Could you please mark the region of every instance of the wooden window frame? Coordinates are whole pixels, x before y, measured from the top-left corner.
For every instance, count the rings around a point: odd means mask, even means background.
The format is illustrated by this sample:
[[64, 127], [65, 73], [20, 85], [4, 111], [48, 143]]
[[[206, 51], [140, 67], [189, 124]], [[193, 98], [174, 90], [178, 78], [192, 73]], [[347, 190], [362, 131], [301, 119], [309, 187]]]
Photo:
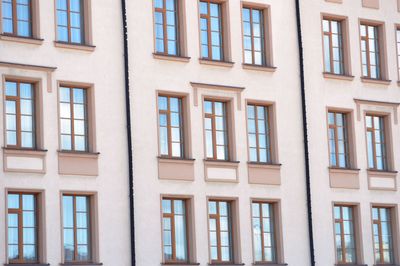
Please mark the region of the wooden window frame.
[[[330, 113], [334, 113], [334, 124], [329, 124], [329, 117], [328, 120], [328, 130], [333, 129], [335, 133], [335, 140], [334, 138], [335, 146], [335, 155], [336, 165], [331, 165], [331, 152], [329, 152], [330, 166], [330, 167], [347, 169], [351, 168], [351, 158], [349, 132], [349, 113], [341, 111], [329, 110], [328, 111], [328, 118]], [[347, 164], [343, 167], [339, 166], [339, 159], [338, 130], [339, 126], [337, 126], [337, 119], [336, 115], [340, 113], [343, 117], [343, 126], [342, 126], [344, 133], [343, 138], [344, 136], [344, 145], [345, 151], [344, 151], [346, 163]], [[329, 131], [328, 133], [328, 138], [329, 142], [331, 140], [329, 136]]]
[[[89, 111], [90, 113], [89, 106], [89, 91], [88, 93], [89, 88], [66, 85], [61, 85], [59, 89], [64, 88], [69, 89], [70, 97], [70, 102], [62, 102], [60, 97], [59, 104], [64, 103], [68, 103], [70, 106], [70, 116], [69, 121], [70, 119], [71, 132], [72, 133], [68, 135], [71, 137], [71, 149], [67, 150], [61, 148], [61, 151], [66, 152], [73, 152], [88, 153], [90, 150], [90, 143], [89, 139], [90, 135], [89, 130]], [[84, 117], [83, 121], [85, 122], [85, 150], [81, 151], [75, 149], [75, 136], [74, 123], [75, 119], [74, 114], [74, 103], [73, 99], [74, 95], [73, 93], [73, 89], [81, 89], [85, 91], [85, 97], [83, 105], [84, 107]], [[59, 120], [65, 119], [67, 118], [62, 118], [60, 114]], [[63, 135], [60, 130], [60, 137]], [[78, 119], [81, 120], [83, 119]], [[77, 135], [80, 136], [82, 135]]]
[[[329, 49], [330, 59], [329, 63], [330, 67], [330, 72], [325, 69], [326, 64], [324, 55], [324, 69], [325, 73], [327, 73], [337, 75], [345, 75], [346, 73], [345, 58], [345, 45], [344, 35], [345, 31], [343, 29], [345, 25], [344, 26], [344, 21], [343, 19], [328, 17], [324, 17], [323, 16], [322, 21], [326, 21], [325, 20], [329, 22], [329, 32], [325, 32], [323, 29], [323, 37], [328, 36], [329, 38]], [[338, 47], [341, 54], [341, 61], [339, 61], [341, 69], [340, 73], [335, 73], [334, 71], [333, 48], [333, 37], [334, 33], [332, 31], [332, 22], [337, 22], [340, 28], [338, 34], [339, 42], [341, 42], [341, 46]], [[324, 44], [323, 49], [325, 49], [325, 45]]]
[[[273, 152], [274, 154], [273, 148], [272, 137], [273, 133], [271, 132], [272, 118], [271, 112], [274, 111], [271, 109], [273, 109], [272, 105], [269, 105], [257, 103], [253, 103], [249, 102], [246, 107], [253, 106], [254, 106], [255, 110], [254, 118], [255, 124], [256, 147], [257, 153], [257, 161], [250, 161], [250, 144], [249, 147], [249, 161], [253, 163], [260, 163], [271, 164], [274, 162], [273, 157]], [[267, 162], [262, 162], [260, 161], [260, 157], [259, 150], [260, 152], [259, 140], [258, 117], [257, 107], [262, 107], [265, 109], [264, 116], [266, 130], [266, 134], [265, 134], [267, 139], [266, 143], [267, 147], [266, 146], [267, 156]], [[250, 133], [247, 129], [247, 137], [249, 137]], [[247, 113], [247, 121], [251, 120], [250, 119]], [[247, 124], [249, 128], [249, 123], [247, 123]]]
[[[204, 98], [204, 102], [212, 102], [212, 114], [207, 114], [204, 109], [204, 124], [206, 118], [211, 119], [212, 127], [211, 131], [212, 133], [213, 157], [208, 157], [206, 152], [206, 160], [225, 161], [231, 161], [231, 156], [232, 158], [231, 151], [229, 125], [229, 110], [228, 101], [224, 100], [208, 98]], [[226, 145], [224, 145], [225, 149], [225, 153], [226, 159], [218, 159], [217, 154], [217, 141], [216, 119], [217, 115], [215, 113], [215, 102], [223, 103], [223, 108], [224, 116], [223, 116], [225, 124], [225, 137]], [[205, 141], [207, 146], [206, 132], [207, 130], [204, 126]]]
[[[172, 255], [172, 259], [170, 260], [166, 260], [164, 256], [163, 254], [164, 261], [165, 263], [170, 264], [181, 264], [190, 263], [191, 253], [191, 248], [189, 238], [189, 231], [190, 233], [189, 225], [188, 208], [190, 208], [190, 204], [189, 201], [190, 199], [185, 198], [163, 197], [162, 200], [170, 200], [171, 202], [171, 213], [167, 213], [167, 214], [162, 212], [162, 217], [165, 218], [169, 218], [171, 221], [171, 241]], [[174, 201], [182, 201], [184, 202], [185, 210], [185, 220], [186, 240], [186, 244], [187, 260], [183, 261], [179, 260], [176, 259], [176, 252], [175, 229], [175, 220]], [[164, 249], [164, 245], [163, 243], [163, 247]]]
[[[257, 219], [260, 221], [261, 231], [262, 254], [262, 260], [260, 261], [255, 261], [255, 264], [271, 264], [278, 263], [279, 259], [278, 245], [278, 241], [276, 221], [277, 217], [276, 216], [276, 202], [264, 201], [258, 200], [254, 200], [250, 203], [255, 204], [259, 204], [259, 209], [260, 217], [255, 217], [253, 216], [254, 214], [251, 215], [252, 219]], [[269, 219], [272, 224], [271, 228], [273, 229], [273, 233], [271, 234], [273, 239], [272, 240], [274, 244], [275, 245], [270, 247], [273, 251], [274, 260], [273, 261], [269, 261], [265, 259], [265, 249], [264, 228], [263, 219], [264, 219], [263, 215], [262, 206], [264, 204], [269, 204], [272, 215], [268, 217]], [[254, 236], [254, 232], [252, 228], [252, 232]]]
[[[397, 64], [398, 80], [399, 80], [398, 83], [400, 86], [400, 24], [397, 24], [395, 27], [395, 32], [396, 48], [397, 54], [396, 52], [397, 58]], [[399, 1], [399, 9], [400, 7], [400, 0]]]
[[[268, 15], [268, 12], [265, 12], [265, 8], [256, 7], [244, 5], [241, 10], [243, 12], [244, 9], [249, 9], [250, 11], [250, 19], [249, 24], [250, 22], [250, 36], [245, 35], [243, 29], [243, 43], [244, 43], [244, 37], [250, 37], [251, 39], [251, 47], [252, 59], [252, 63], [246, 63], [244, 59], [244, 64], [248, 64], [256, 66], [268, 66], [267, 60], [266, 37], [266, 29], [265, 29], [267, 21], [266, 15]], [[261, 43], [262, 47], [261, 46], [262, 63], [260, 64], [256, 64], [255, 62], [254, 33], [253, 21], [253, 17], [252, 10], [256, 10], [260, 12], [260, 25], [261, 29], [260, 34]], [[244, 25], [244, 21], [242, 18], [242, 25]], [[243, 44], [243, 48], [244, 52], [246, 51], [244, 48], [244, 44]]]
[[[156, 54], [166, 55], [171, 56], [175, 56], [179, 57], [182, 56], [181, 39], [181, 16], [180, 18], [181, 10], [181, 0], [174, 0], [175, 2], [175, 20], [176, 26], [175, 24], [176, 34], [176, 55], [168, 53], [168, 37], [167, 24], [166, 11], [167, 13], [166, 6], [166, 0], [160, 0], [163, 1], [163, 8], [160, 8], [154, 7], [154, 12], [157, 12], [162, 13], [163, 17], [163, 36], [164, 52], [155, 51]], [[156, 23], [154, 23], [155, 27]]]
[[[367, 65], [366, 63], [367, 71], [367, 76], [364, 76], [363, 70], [361, 73], [362, 77], [365, 78], [369, 79], [382, 80], [384, 75], [383, 74], [383, 64], [382, 55], [383, 57], [382, 51], [381, 44], [382, 46], [381, 39], [381, 34], [380, 29], [381, 25], [365, 22], [361, 22], [359, 26], [360, 28], [360, 38], [361, 42], [365, 40], [366, 46], [366, 53]], [[371, 69], [370, 56], [371, 52], [369, 44], [370, 38], [368, 30], [368, 27], [374, 27], [375, 29], [376, 34], [375, 39], [375, 45], [376, 45], [375, 49], [376, 63], [378, 77], [374, 78], [371, 75]], [[366, 27], [366, 36], [362, 36], [361, 33], [361, 28], [362, 26]], [[361, 47], [361, 56], [362, 54], [362, 45]], [[364, 65], [362, 62], [362, 66]], [[362, 61], [362, 56], [361, 59]]]
[[[61, 196], [62, 201], [65, 196], [73, 197], [73, 221], [74, 241], [74, 259], [70, 261], [71, 260], [65, 260], [65, 255], [63, 251], [63, 261], [67, 263], [77, 264], [81, 264], [92, 263], [94, 258], [93, 245], [93, 236], [92, 238], [93, 232], [92, 223], [93, 215], [92, 204], [92, 200], [93, 200], [91, 195], [79, 194], [69, 193], [65, 193]], [[88, 207], [87, 216], [88, 243], [87, 245], [89, 254], [89, 260], [75, 260], [78, 256], [77, 232], [77, 222], [76, 213], [77, 215], [76, 206], [76, 197], [86, 197], [87, 201], [87, 209]], [[64, 222], [62, 225], [62, 231], [64, 234], [65, 227]], [[62, 247], [64, 251], [64, 243], [65, 239], [63, 239]], [[64, 212], [64, 204], [61, 211]]]
[[382, 120], [382, 128], [378, 130], [384, 135], [384, 142], [380, 143], [383, 149], [382, 150], [384, 151], [382, 155], [384, 156], [383, 161], [383, 171], [388, 171], [389, 169], [389, 162], [387, 146], [388, 146], [387, 131], [386, 117], [383, 115], [379, 115], [368, 113], [365, 116], [365, 121], [369, 115], [370, 116], [372, 121], [372, 127], [368, 127], [367, 123], [366, 125], [366, 129], [367, 149], [367, 157], [369, 152], [368, 149], [368, 132], [372, 132], [372, 139], [373, 151], [372, 149], [374, 163], [374, 167], [372, 168], [368, 165], [369, 170], [378, 170], [377, 167], [376, 142], [375, 135], [375, 129], [376, 131], [374, 118], [377, 117]]
[[[19, 209], [11, 209], [7, 207], [7, 214], [18, 214], [18, 253], [20, 258], [16, 260], [8, 260], [10, 264], [38, 264], [40, 261], [40, 243], [39, 228], [40, 224], [39, 222], [40, 210], [38, 202], [38, 193], [32, 192], [24, 192], [8, 191], [6, 194], [7, 198], [10, 194], [13, 195], [19, 195]], [[35, 243], [36, 251], [36, 255], [37, 259], [32, 261], [27, 261], [22, 258], [23, 254], [23, 208], [23, 195], [30, 195], [34, 196], [35, 202], [35, 211], [34, 209], [35, 217], [35, 229], [36, 239]], [[8, 231], [8, 225], [7, 228]], [[8, 242], [7, 245], [8, 248]]]
[[[334, 224], [339, 223], [341, 228], [340, 234], [342, 250], [342, 256], [343, 260], [341, 261], [337, 261], [339, 265], [352, 264], [356, 264], [358, 260], [358, 250], [357, 245], [358, 243], [356, 233], [357, 231], [355, 227], [356, 225], [356, 221], [355, 206], [350, 205], [338, 204], [334, 204], [334, 208], [340, 208], [341, 216], [340, 220], [335, 217], [334, 218]], [[347, 221], [351, 221], [353, 226], [353, 236], [354, 246], [355, 244], [354, 250], [356, 257], [354, 262], [347, 262], [345, 239], [344, 228], [344, 222]], [[346, 207], [351, 208], [352, 214], [352, 220], [345, 220], [343, 217], [343, 208]], [[335, 247], [336, 245], [336, 236], [337, 234], [335, 229], [335, 231]], [[336, 250], [336, 259], [338, 259], [337, 248]]]
[[[167, 158], [178, 158], [182, 159], [185, 158], [187, 153], [185, 147], [186, 147], [185, 134], [185, 128], [184, 121], [185, 123], [184, 112], [185, 112], [184, 107], [184, 96], [171, 95], [161, 94], [160, 94], [156, 96], [159, 97], [163, 97], [167, 98], [167, 110], [160, 110], [158, 107], [158, 116], [159, 116], [163, 114], [167, 116], [167, 121], [168, 143], [168, 154], [166, 155], [162, 155], [160, 151], [160, 157]], [[176, 98], [179, 100], [179, 104], [180, 130], [180, 138], [181, 156], [173, 156], [172, 153], [172, 135], [171, 116], [170, 99], [172, 98]], [[160, 128], [160, 121], [158, 127]]]
[[[17, 87], [17, 96], [7, 96], [4, 91], [5, 96], [4, 103], [7, 101], [14, 101], [16, 108], [16, 131], [17, 145], [8, 145], [6, 140], [6, 147], [9, 148], [23, 150], [37, 150], [38, 144], [38, 139], [37, 135], [38, 135], [37, 129], [38, 125], [37, 116], [37, 110], [38, 106], [37, 101], [37, 84], [34, 82], [15, 79], [10, 79], [6, 78], [5, 82], [9, 82], [16, 83]], [[32, 128], [33, 126], [32, 135], [33, 133], [32, 140], [33, 143], [32, 148], [26, 147], [21, 146], [22, 139], [21, 120], [21, 115], [20, 100], [21, 102], [20, 93], [20, 84], [23, 83], [30, 84], [32, 87]], [[5, 135], [7, 131], [6, 124], [5, 127]], [[7, 115], [6, 111], [3, 112]]]
[[[30, 35], [28, 36], [22, 36], [18, 34], [18, 20], [17, 11], [17, 0], [10, 0], [12, 5], [12, 16], [13, 32], [11, 33], [4, 32], [3, 27], [1, 30], [2, 34], [5, 35], [14, 37], [30, 39], [33, 38], [34, 34], [34, 27], [33, 23], [34, 17], [34, 13], [33, 11], [34, 5], [33, 1], [36, 1], [34, 0], [30, 0], [28, 5], [29, 9], [29, 17], [30, 19], [28, 21], [24, 20], [22, 21], [29, 22]], [[1, 14], [1, 26], [3, 23], [3, 17]], [[0, 0], [0, 1], [2, 5], [2, 0]]]
[[[214, 0], [200, 0], [199, 3], [200, 6], [201, 2], [207, 3], [208, 14], [201, 14], [199, 10], [199, 12], [200, 22], [202, 18], [207, 20], [207, 39], [208, 57], [204, 57], [201, 53], [202, 48], [201, 47], [201, 42], [200, 45], [201, 50], [200, 48], [201, 59], [206, 60], [222, 62], [225, 62], [227, 57], [225, 53], [225, 29], [224, 22], [225, 24], [223, 5], [224, 4], [222, 1]], [[219, 7], [219, 11], [220, 33], [220, 47], [221, 59], [213, 59], [212, 53], [211, 22], [210, 4], [217, 4]], [[201, 34], [201, 30], [200, 28], [200, 32]]]
[[[390, 206], [377, 206], [373, 205], [371, 209], [372, 213], [374, 209], [378, 209], [378, 220], [375, 220], [372, 216], [372, 226], [377, 225], [378, 227], [379, 247], [380, 259], [381, 259], [378, 265], [390, 265], [395, 264], [396, 258], [396, 251], [395, 249], [396, 245], [395, 241], [396, 237], [395, 235], [394, 220], [396, 218], [394, 214], [394, 207]], [[384, 209], [388, 210], [389, 215], [389, 219], [388, 224], [390, 225], [392, 241], [392, 249], [393, 261], [392, 261], [388, 264], [383, 261], [385, 257], [384, 254], [382, 235], [382, 224], [380, 210]], [[375, 246], [375, 242], [373, 239], [375, 263], [377, 263], [375, 254], [376, 252]], [[374, 230], [372, 230], [373, 238], [374, 240]]]
[[[63, 41], [59, 40], [58, 35], [57, 33], [57, 42], [72, 44], [82, 45], [86, 43], [86, 39], [85, 38], [86, 34], [85, 29], [86, 20], [85, 15], [85, 5], [84, 0], [80, 0], [80, 12], [79, 12], [81, 20], [80, 21], [81, 25], [80, 29], [81, 37], [81, 42], [77, 43], [72, 42], [71, 39], [71, 29], [73, 28], [71, 25], [71, 21], [70, 17], [71, 13], [76, 13], [78, 12], [71, 11], [70, 8], [70, 1], [72, 0], [65, 0], [67, 4], [67, 10], [61, 10], [57, 8], [57, 1], [59, 0], [55, 0], [56, 2], [56, 14], [58, 10], [59, 11], [63, 11], [67, 13], [67, 23], [68, 39], [67, 41]], [[58, 30], [59, 24], [58, 26], [58, 21], [56, 21], [56, 29], [58, 34]]]
[[[212, 264], [233, 264], [235, 260], [234, 237], [232, 210], [233, 206], [233, 200], [217, 199], [209, 199], [207, 203], [216, 202], [216, 214], [210, 214], [208, 210], [208, 224], [210, 224], [210, 219], [215, 219], [216, 221], [217, 249], [217, 255], [218, 259], [214, 260], [210, 259]], [[221, 219], [219, 208], [220, 210], [219, 203], [223, 202], [227, 203], [228, 208], [227, 212], [228, 224], [228, 229], [230, 249], [230, 257], [231, 257], [229, 261], [223, 261], [221, 253], [222, 246], [221, 241], [221, 234], [220, 217]], [[211, 232], [209, 227], [208, 234]], [[211, 250], [211, 241], [209, 247]]]

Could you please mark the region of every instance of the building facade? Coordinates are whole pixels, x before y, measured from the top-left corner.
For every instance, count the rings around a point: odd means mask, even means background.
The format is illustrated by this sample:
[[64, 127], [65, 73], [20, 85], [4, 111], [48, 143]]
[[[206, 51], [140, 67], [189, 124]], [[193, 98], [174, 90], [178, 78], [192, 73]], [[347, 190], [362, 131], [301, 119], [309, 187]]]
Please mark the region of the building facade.
[[172, 1], [159, 0], [155, 1], [127, 1], [130, 70], [134, 168], [136, 253], [136, 265], [182, 264], [215, 265], [250, 265], [254, 263], [278, 265], [310, 265], [309, 255], [302, 120], [295, 8], [295, 1], [200, 1], [182, 0]]
[[266, 0], [152, 0], [146, 1], [40, 0], [1, 0], [0, 5], [0, 93], [2, 100], [0, 123], [2, 154], [0, 177], [0, 218], [0, 265], [74, 265], [89, 266], [222, 265], [317, 266], [336, 265], [366, 266], [400, 265], [400, 227], [398, 175], [399, 164], [400, 0], [312, 0], [290, 1]]
[[[89, 0], [25, 1], [3, 0], [0, 4], [1, 15], [0, 56], [1, 120], [0, 124], [2, 153], [0, 183], [0, 265], [70, 265], [74, 263], [85, 265], [130, 265], [130, 239], [129, 235], [128, 166], [125, 108], [123, 104], [125, 99], [123, 57], [123, 40], [121, 10], [120, 3], [112, 0], [98, 2]], [[115, 254], [128, 254], [121, 257]]]
[[400, 195], [398, 191], [398, 177], [400, 148], [399, 143], [398, 107], [400, 103], [399, 78], [400, 33], [399, 28], [400, 15], [398, 1], [340, 1], [302, 1], [302, 21], [305, 64], [306, 96], [309, 138], [313, 217], [315, 248], [317, 265], [351, 264], [364, 265], [379, 265], [383, 264], [396, 265], [400, 263], [399, 215], [398, 211]]

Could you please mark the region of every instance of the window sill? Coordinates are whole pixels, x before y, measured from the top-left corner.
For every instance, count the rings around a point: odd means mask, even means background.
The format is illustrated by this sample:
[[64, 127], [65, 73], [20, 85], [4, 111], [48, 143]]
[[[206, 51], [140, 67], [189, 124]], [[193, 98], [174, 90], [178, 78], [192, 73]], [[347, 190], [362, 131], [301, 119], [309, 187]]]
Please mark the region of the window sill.
[[251, 265], [260, 266], [286, 266], [289, 264], [285, 263], [276, 263], [260, 262], [256, 262]]
[[215, 262], [207, 264], [211, 266], [215, 265], [219, 265], [230, 266], [236, 266], [245, 265], [247, 264], [241, 263], [233, 263], [227, 262], [229, 263], [223, 262]]
[[324, 79], [325, 78], [330, 79], [343, 80], [348, 81], [352, 81], [354, 80], [354, 76], [350, 75], [348, 75], [336, 74], [327, 72], [323, 72]]
[[73, 266], [77, 265], [82, 266], [100, 266], [104, 264], [102, 263], [82, 263], [78, 262], [74, 263], [70, 262], [72, 263], [61, 263], [58, 265], [65, 266]]
[[363, 77], [361, 77], [361, 81], [365, 83], [375, 84], [379, 85], [383, 85], [387, 86], [390, 85], [391, 81], [391, 80], [374, 79]]
[[262, 65], [249, 64], [243, 63], [242, 65], [243, 69], [259, 71], [270, 72], [275, 72], [277, 69], [277, 67], [266, 66]]
[[66, 151], [58, 151], [58, 166], [59, 174], [64, 175], [72, 175], [93, 176], [98, 176], [98, 165], [99, 153], [74, 152]]
[[69, 49], [85, 51], [91, 52], [95, 50], [96, 46], [88, 45], [84, 44], [80, 44], [68, 43], [64, 42], [54, 41], [54, 43], [55, 47]]
[[48, 266], [51, 264], [49, 263], [5, 263], [4, 266]]
[[204, 159], [204, 163], [206, 164], [210, 164], [225, 165], [237, 165], [241, 162], [239, 161], [222, 160], [210, 159]]
[[200, 64], [209, 65], [218, 66], [223, 67], [232, 68], [234, 64], [234, 62], [222, 61], [206, 59], [203, 58], [199, 58], [199, 60]]
[[[366, 264], [350, 264], [345, 263], [341, 264], [335, 264], [335, 266], [369, 266]], [[391, 266], [386, 264], [385, 264], [385, 266]], [[377, 266], [376, 264], [375, 266]]]
[[200, 263], [174, 263], [164, 262], [166, 263], [161, 263], [162, 266], [191, 266], [200, 265]]
[[0, 34], [0, 40], [16, 42], [29, 44], [40, 45], [42, 44], [44, 40], [42, 39], [30, 37], [26, 37], [18, 36], [14, 35]]
[[170, 55], [166, 54], [158, 53], [153, 53], [153, 58], [161, 60], [173, 61], [186, 63], [190, 61], [191, 57], [179, 56]]

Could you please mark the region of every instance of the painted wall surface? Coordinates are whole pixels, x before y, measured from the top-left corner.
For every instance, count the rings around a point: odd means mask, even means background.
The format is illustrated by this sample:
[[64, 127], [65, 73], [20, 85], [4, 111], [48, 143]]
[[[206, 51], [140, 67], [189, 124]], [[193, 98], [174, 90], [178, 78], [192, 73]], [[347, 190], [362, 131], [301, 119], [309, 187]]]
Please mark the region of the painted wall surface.
[[[312, 187], [314, 231], [317, 265], [335, 265], [335, 250], [332, 202], [360, 203], [362, 237], [363, 255], [361, 259], [364, 263], [370, 265], [374, 265], [373, 241], [371, 219], [371, 204], [389, 204], [398, 205], [400, 196], [397, 183], [397, 191], [368, 190], [366, 138], [363, 110], [379, 110], [379, 107], [361, 105], [362, 116], [360, 121], [357, 120], [357, 106], [354, 99], [361, 99], [386, 102], [400, 102], [400, 91], [397, 83], [399, 79], [397, 69], [396, 54], [395, 23], [400, 23], [400, 15], [397, 8], [397, 0], [381, 0], [379, 9], [362, 8], [362, 1], [356, 0], [344, 0], [342, 4], [332, 3], [325, 1], [306, 0], [302, 1], [302, 23], [305, 49], [306, 91], [308, 115]], [[333, 107], [353, 110], [356, 154], [356, 167], [360, 169], [359, 175], [360, 189], [348, 189], [330, 188], [328, 167], [329, 163], [326, 116], [328, 107]], [[321, 13], [343, 16], [348, 17], [352, 73], [354, 80], [350, 81], [324, 78], [322, 73], [324, 68], [323, 62]], [[366, 19], [384, 22], [387, 54], [387, 63], [390, 85], [380, 85], [361, 82], [361, 61], [359, 33], [359, 19]], [[400, 149], [399, 142], [400, 125], [394, 123], [393, 112], [388, 108], [392, 112], [391, 125], [394, 160], [394, 170], [400, 170], [399, 160]], [[395, 246], [399, 248], [398, 242]]]
[[[156, 266], [162, 262], [162, 251], [160, 198], [162, 194], [194, 195], [195, 231], [197, 261], [203, 266], [209, 263], [207, 220], [207, 196], [239, 197], [240, 231], [242, 262], [249, 266], [253, 263], [250, 203], [250, 198], [281, 199], [282, 212], [284, 259], [289, 265], [304, 266], [309, 265], [309, 247], [308, 240], [304, 160], [297, 41], [294, 1], [256, 0], [251, 2], [271, 5], [274, 66], [278, 69], [273, 73], [242, 69], [241, 2], [237, 0], [229, 1], [229, 18], [233, 67], [210, 66], [199, 63], [199, 33], [198, 2], [191, 0], [186, 0], [186, 8], [187, 42], [189, 63], [161, 60], [153, 58], [154, 47], [153, 40], [153, 10], [152, 1], [128, 1], [128, 19], [132, 108], [135, 185], [136, 251], [138, 266]], [[195, 171], [195, 181], [171, 181], [158, 179], [158, 148], [156, 95], [158, 90], [189, 94], [191, 142]], [[239, 183], [205, 182], [202, 101], [202, 95], [215, 95], [234, 98], [234, 116], [236, 155], [239, 165]], [[279, 162], [282, 163], [281, 173], [282, 179], [282, 186], [253, 185], [248, 183], [245, 99], [269, 101], [276, 102], [276, 108]], [[224, 91], [199, 90], [198, 106], [194, 105], [194, 92], [189, 82], [246, 87], [242, 93], [241, 110], [237, 109], [236, 94]]]
[[[92, 52], [54, 47], [55, 33], [54, 1], [39, 1], [41, 37], [45, 40], [41, 45], [25, 44], [0, 40], [0, 61], [36, 65], [56, 67], [52, 82], [53, 92], [47, 92], [47, 78], [45, 72], [29, 70], [24, 70], [0, 66], [0, 74], [43, 79], [43, 98], [44, 148], [48, 150], [46, 154], [46, 174], [6, 173], [0, 170], [0, 264], [6, 263], [5, 229], [5, 189], [35, 189], [44, 191], [46, 219], [46, 261], [52, 265], [57, 265], [62, 262], [60, 191], [83, 192], [89, 191], [98, 193], [99, 260], [105, 266], [130, 266], [130, 244], [127, 153], [123, 59], [123, 37], [121, 23], [121, 7], [119, 1], [105, 0], [98, 4], [96, 0], [92, 4], [93, 45], [97, 48]], [[75, 82], [93, 83], [96, 111], [96, 144], [99, 154], [99, 176], [67, 176], [58, 174], [58, 159], [57, 153], [59, 149], [58, 136], [58, 97], [56, 82], [61, 80]], [[0, 108], [0, 146], [5, 147], [3, 135], [4, 129], [3, 108]], [[2, 98], [4, 91], [3, 84], [0, 84], [0, 93]], [[3, 160], [0, 160], [0, 169], [3, 169]]]

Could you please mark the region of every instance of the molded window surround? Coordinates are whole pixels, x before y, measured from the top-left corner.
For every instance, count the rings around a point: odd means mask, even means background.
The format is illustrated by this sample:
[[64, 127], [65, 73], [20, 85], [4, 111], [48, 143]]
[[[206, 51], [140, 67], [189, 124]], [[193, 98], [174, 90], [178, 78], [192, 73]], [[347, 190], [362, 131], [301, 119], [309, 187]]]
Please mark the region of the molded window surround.
[[186, 31], [186, 8], [185, 6], [186, 0], [175, 0], [171, 1], [163, 0], [153, 0], [154, 26], [154, 54], [155, 58], [171, 60], [178, 60], [187, 61], [191, 58], [187, 58]]
[[196, 260], [195, 231], [194, 228], [194, 207], [193, 196], [175, 195], [161, 195], [162, 237], [162, 244], [163, 256], [162, 265], [197, 265]]
[[351, 55], [350, 55], [348, 31], [348, 17], [322, 13], [321, 15], [322, 21], [322, 34], [324, 66], [324, 76], [328, 78], [337, 78], [353, 80], [351, 65]]
[[[11, 265], [15, 264], [22, 265], [36, 265], [41, 266], [48, 265], [46, 262], [46, 243], [45, 232], [46, 228], [45, 223], [45, 200], [44, 191], [38, 190], [24, 190], [8, 189], [7, 187], [6, 192], [6, 216], [5, 220], [8, 228], [6, 235], [6, 243], [8, 243], [6, 265]], [[24, 237], [28, 239], [23, 240]]]
[[351, 203], [335, 202], [333, 205], [333, 220], [336, 261], [338, 265], [346, 264], [357, 265], [364, 265], [363, 253], [361, 224], [360, 217], [360, 209], [358, 203]]
[[236, 198], [208, 197], [207, 201], [208, 211], [208, 225], [210, 265], [222, 265], [226, 264], [230, 265], [237, 264], [241, 264], [239, 220], [238, 200]]
[[[63, 191], [60, 195], [62, 215], [62, 228], [63, 228], [61, 236], [62, 252], [62, 260], [61, 265], [69, 265], [72, 263], [87, 265], [102, 265], [99, 261], [99, 241], [98, 222], [97, 193], [93, 192], [83, 192]], [[86, 235], [86, 238], [76, 238], [78, 230], [81, 234]]]
[[200, 0], [198, 5], [199, 11], [199, 23], [200, 45], [200, 63], [209, 64], [215, 63], [217, 65], [223, 63], [228, 63], [230, 67], [234, 64], [231, 61], [230, 36], [230, 30], [229, 1], [225, 0]]
[[285, 265], [284, 260], [282, 229], [281, 219], [280, 200], [256, 199], [252, 199], [251, 203], [252, 217], [252, 234], [253, 244], [254, 264], [269, 265]]
[[242, 1], [241, 4], [242, 30], [243, 52], [243, 68], [254, 69], [257, 67], [267, 68], [271, 71], [275, 70], [273, 63], [272, 35], [271, 24], [271, 7], [268, 5]]
[[386, 83], [390, 83], [388, 76], [387, 56], [385, 24], [382, 22], [360, 19], [360, 30], [361, 67], [362, 81], [367, 82], [374, 82], [378, 81]]

